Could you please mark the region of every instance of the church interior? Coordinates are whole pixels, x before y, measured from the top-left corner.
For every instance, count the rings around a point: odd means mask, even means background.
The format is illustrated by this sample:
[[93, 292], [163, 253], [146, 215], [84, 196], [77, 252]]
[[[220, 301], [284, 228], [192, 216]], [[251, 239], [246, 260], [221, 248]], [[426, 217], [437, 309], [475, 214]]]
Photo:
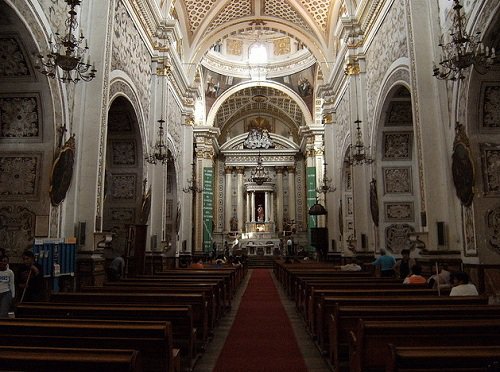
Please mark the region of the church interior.
[[[199, 363], [217, 326], [232, 335], [231, 319], [241, 316], [236, 310], [264, 306], [261, 301], [249, 304], [245, 293], [261, 283], [277, 289], [264, 295], [295, 305], [271, 316], [267, 328], [280, 328], [276, 322], [301, 315], [291, 337], [299, 342], [306, 337], [313, 346], [320, 368], [289, 356], [297, 345], [287, 345], [290, 366], [274, 364], [272, 370], [385, 370], [376, 362], [352, 357], [342, 365], [341, 336], [328, 331], [337, 323], [322, 312], [333, 311], [330, 297], [353, 294], [320, 292], [320, 285], [336, 281], [336, 290], [350, 292], [404, 291], [400, 282], [387, 282], [373, 262], [384, 254], [398, 261], [408, 251], [427, 277], [443, 268], [467, 273], [479, 294], [454, 303], [438, 289], [440, 301], [429, 299], [428, 306], [457, 307], [456, 317], [483, 335], [479, 344], [490, 347], [487, 356], [474, 349], [453, 353], [455, 364], [463, 354], [475, 359], [499, 369], [500, 345], [489, 332], [500, 330], [500, 320], [491, 313], [500, 302], [500, 59], [495, 55], [500, 46], [500, 1], [489, 0], [0, 0], [0, 244], [14, 272], [23, 265], [23, 251], [32, 251], [45, 280], [51, 310], [23, 303], [25, 288], [17, 291], [19, 317], [38, 318], [45, 310], [56, 328], [55, 315], [78, 311], [68, 304], [109, 303], [109, 311], [124, 318], [149, 304], [187, 306], [175, 297], [183, 289], [195, 297], [194, 280], [202, 291], [218, 287], [212, 309], [197, 310], [194, 297], [189, 305], [195, 323], [200, 312], [208, 314], [194, 336], [172, 336], [181, 356], [158, 362], [148, 354], [156, 346], [145, 346], [139, 354], [120, 356], [149, 370], [198, 371], [264, 370], [219, 360], [243, 351], [223, 349], [218, 361]], [[124, 258], [119, 288], [111, 283], [108, 270], [115, 257]], [[80, 354], [82, 364], [106, 358], [106, 354]], [[410, 352], [393, 345], [392, 355], [401, 356], [400, 371]], [[340, 267], [359, 263], [362, 272], [343, 272]], [[0, 362], [7, 348], [21, 345], [0, 342]], [[264, 353], [247, 351], [250, 365]], [[413, 295], [423, 297], [436, 288], [420, 288]], [[75, 320], [67, 326], [74, 334], [81, 325]], [[199, 260], [203, 271], [190, 267]], [[289, 337], [277, 334], [277, 344]], [[265, 319], [273, 309], [258, 316]], [[117, 305], [130, 302], [130, 309]]]

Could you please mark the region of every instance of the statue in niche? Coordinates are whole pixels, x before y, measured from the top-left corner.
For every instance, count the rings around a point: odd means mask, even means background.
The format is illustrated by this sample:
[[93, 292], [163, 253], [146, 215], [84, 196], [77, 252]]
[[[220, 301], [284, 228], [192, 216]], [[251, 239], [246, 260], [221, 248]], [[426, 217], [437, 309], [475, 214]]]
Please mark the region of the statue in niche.
[[238, 220], [236, 216], [233, 216], [230, 221], [230, 227], [231, 231], [238, 231]]
[[264, 210], [263, 205], [260, 204], [257, 209], [257, 222], [264, 222]]

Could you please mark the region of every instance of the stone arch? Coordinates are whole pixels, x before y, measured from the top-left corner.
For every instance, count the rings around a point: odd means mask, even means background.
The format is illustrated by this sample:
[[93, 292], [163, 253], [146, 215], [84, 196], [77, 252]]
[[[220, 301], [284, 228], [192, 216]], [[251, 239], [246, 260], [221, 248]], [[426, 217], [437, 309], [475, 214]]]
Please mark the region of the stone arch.
[[126, 246], [127, 231], [127, 225], [141, 223], [141, 210], [143, 194], [144, 166], [144, 159], [140, 125], [134, 102], [129, 100], [127, 94], [121, 94], [113, 94], [113, 99], [109, 107], [108, 114], [106, 153], [106, 174], [105, 179], [103, 217], [103, 229], [114, 233], [113, 246], [118, 249], [114, 254], [123, 254]]
[[[0, 147], [2, 167], [2, 198], [0, 202], [0, 238], [8, 255], [15, 261], [26, 247], [31, 245], [35, 236], [35, 216], [50, 216], [45, 237], [60, 237], [62, 229], [60, 215], [67, 204], [63, 204], [59, 207], [51, 207], [49, 196], [50, 177], [56, 148], [69, 138], [69, 133], [63, 131], [63, 124], [69, 123], [62, 96], [61, 85], [57, 80], [49, 79], [38, 73], [34, 68], [31, 53], [39, 49], [38, 45], [43, 43], [46, 25], [40, 25], [39, 18], [44, 18], [44, 14], [37, 14], [25, 3], [7, 1], [0, 3], [0, 11], [3, 19], [9, 20], [2, 24], [2, 35], [0, 36], [2, 67], [0, 74], [0, 105], [2, 113], [2, 121], [0, 131]], [[69, 124], [64, 129], [69, 130]]]
[[[298, 94], [291, 89], [281, 84], [275, 82], [269, 81], [265, 81], [263, 82], [259, 82], [260, 86], [269, 87], [276, 89], [286, 94], [291, 97], [294, 101], [300, 108], [305, 122], [307, 126], [313, 123], [313, 119], [311, 114], [306, 105], [302, 100]], [[233, 94], [246, 88], [254, 87], [256, 83], [252, 81], [248, 81], [234, 86], [229, 89], [221, 94], [217, 99], [211, 108], [209, 113], [207, 116], [207, 125], [213, 126], [217, 112], [224, 102], [227, 99]]]

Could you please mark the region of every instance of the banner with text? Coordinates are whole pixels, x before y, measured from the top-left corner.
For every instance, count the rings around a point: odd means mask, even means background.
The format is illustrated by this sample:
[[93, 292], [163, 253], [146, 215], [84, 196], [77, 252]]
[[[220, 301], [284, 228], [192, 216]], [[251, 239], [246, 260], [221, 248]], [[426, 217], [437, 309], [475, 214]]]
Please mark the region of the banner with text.
[[[316, 202], [316, 167], [307, 167], [306, 173], [307, 175], [307, 212]], [[317, 219], [316, 221], [316, 216], [312, 216], [308, 214], [307, 224], [308, 228], [308, 238], [310, 242], [310, 229], [316, 227]]]
[[205, 167], [203, 170], [203, 252], [210, 252], [212, 248], [212, 240], [213, 218], [213, 168], [209, 167]]

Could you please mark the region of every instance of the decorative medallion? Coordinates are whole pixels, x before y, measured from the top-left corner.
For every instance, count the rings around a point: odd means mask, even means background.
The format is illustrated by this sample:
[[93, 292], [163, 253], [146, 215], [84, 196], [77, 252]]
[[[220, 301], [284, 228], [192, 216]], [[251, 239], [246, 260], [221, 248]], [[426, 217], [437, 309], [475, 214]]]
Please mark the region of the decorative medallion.
[[469, 140], [465, 132], [463, 125], [457, 123], [455, 130], [456, 133], [453, 146], [452, 163], [452, 174], [457, 196], [465, 207], [469, 207], [472, 203], [474, 195], [473, 189], [474, 183], [474, 169], [471, 157], [469, 145]]
[[71, 183], [73, 170], [75, 151], [75, 142], [74, 135], [69, 138], [61, 149], [57, 157], [54, 162], [50, 179], [49, 195], [53, 206], [58, 206], [64, 199]]
[[385, 235], [386, 245], [389, 250], [399, 255], [402, 249], [408, 249], [411, 247], [411, 243], [408, 237], [410, 233], [415, 231], [413, 226], [406, 224], [392, 224], [385, 229]]
[[370, 193], [370, 207], [372, 220], [375, 226], [379, 227], [379, 212], [378, 199], [376, 181], [373, 177], [369, 187]]

